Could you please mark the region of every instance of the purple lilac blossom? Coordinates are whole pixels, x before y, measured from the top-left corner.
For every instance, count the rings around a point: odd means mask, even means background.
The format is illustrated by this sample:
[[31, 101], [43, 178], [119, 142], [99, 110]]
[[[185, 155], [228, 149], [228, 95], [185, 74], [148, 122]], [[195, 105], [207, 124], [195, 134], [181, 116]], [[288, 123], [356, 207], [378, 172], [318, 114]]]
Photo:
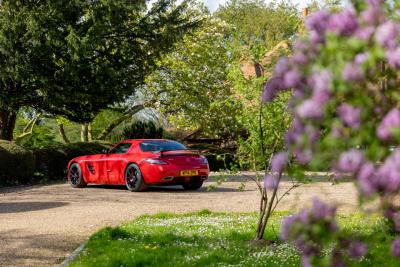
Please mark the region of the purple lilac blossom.
[[395, 48], [397, 49], [390, 50], [386, 53], [386, 57], [388, 61], [389, 64], [398, 69], [400, 68], [400, 47]]
[[283, 240], [289, 240], [290, 236], [290, 230], [293, 224], [294, 223], [296, 222], [298, 218], [297, 219], [296, 215], [293, 215], [285, 217], [282, 221], [280, 234], [280, 238]]
[[354, 60], [354, 63], [358, 65], [362, 65], [363, 63], [367, 61], [370, 55], [368, 52], [363, 52], [365, 53], [361, 53], [357, 54]]
[[338, 125], [333, 125], [331, 129], [331, 133], [330, 133], [332, 137], [337, 138], [338, 138], [342, 137], [344, 132], [343, 133], [344, 128]]
[[356, 108], [346, 103], [342, 103], [337, 109], [340, 118], [345, 124], [346, 125], [354, 129], [358, 129], [360, 125], [361, 121], [361, 108]]
[[300, 73], [296, 70], [290, 70], [285, 73], [283, 77], [283, 84], [285, 88], [291, 88], [295, 87], [300, 84], [302, 77]]
[[289, 146], [298, 142], [296, 141], [300, 138], [304, 131], [305, 127], [303, 123], [296, 117], [293, 118], [293, 119], [291, 128], [288, 130], [285, 136], [285, 141], [288, 146]]
[[371, 25], [375, 25], [380, 23], [385, 19], [381, 7], [381, 1], [368, 1], [368, 8], [361, 13], [361, 16], [364, 21], [368, 24]]
[[318, 94], [322, 92], [324, 93], [322, 94], [330, 94], [331, 90], [332, 78], [330, 72], [327, 70], [317, 72], [313, 73], [308, 81], [308, 83], [313, 89], [313, 94]]
[[312, 157], [312, 151], [308, 149], [303, 150], [297, 149], [294, 152], [294, 153], [296, 157], [297, 162], [301, 165], [305, 165], [309, 163], [311, 161]]
[[355, 35], [358, 39], [365, 40], [369, 40], [373, 35], [375, 31], [375, 28], [372, 26], [368, 26], [370, 27], [365, 27], [357, 29], [356, 33], [355, 31]]
[[342, 259], [340, 258], [335, 258], [331, 261], [333, 262], [328, 266], [331, 267], [346, 267], [346, 266]]
[[398, 237], [398, 238], [394, 240], [391, 247], [392, 255], [396, 257], [400, 257], [400, 237]]
[[365, 256], [368, 251], [368, 249], [367, 245], [360, 241], [353, 241], [350, 245], [348, 251], [349, 256], [352, 258], [357, 259], [362, 257]]
[[316, 12], [308, 17], [305, 23], [306, 27], [309, 31], [315, 31], [319, 33], [323, 33], [326, 29], [330, 16], [329, 12], [328, 12], [325, 10], [321, 10], [317, 12]]
[[304, 54], [306, 53], [300, 52], [295, 52], [293, 56], [292, 57], [293, 62], [298, 65], [303, 65], [308, 63], [308, 59], [306, 55]]
[[384, 0], [366, 0], [366, 3], [370, 6], [380, 6], [386, 1]]
[[313, 198], [313, 202], [312, 211], [313, 216], [317, 219], [325, 219], [332, 218], [335, 216], [336, 212], [336, 207], [332, 206], [330, 206], [321, 201], [317, 198]]
[[308, 99], [304, 101], [300, 105], [296, 107], [296, 112], [299, 117], [303, 119], [319, 119], [323, 118], [324, 114], [324, 107], [319, 103], [313, 99]]
[[274, 75], [279, 77], [283, 77], [286, 72], [289, 71], [289, 65], [290, 63], [288, 59], [289, 58], [283, 57], [279, 59], [277, 63], [274, 71]]
[[392, 153], [384, 162], [382, 166], [381, 165], [377, 171], [378, 183], [379, 188], [387, 192], [395, 192], [400, 189], [400, 148], [396, 148]]
[[282, 221], [280, 234], [280, 238], [283, 240], [288, 240], [292, 237], [290, 231], [294, 223], [308, 224], [310, 221], [309, 214], [307, 210], [303, 210], [299, 212], [299, 213], [288, 216], [285, 217]]
[[296, 40], [293, 45], [295, 51], [300, 51], [304, 52], [308, 50], [309, 48], [309, 43], [308, 43], [303, 40], [299, 39], [300, 40]]
[[305, 236], [298, 236], [294, 241], [294, 243], [298, 250], [300, 250], [305, 257], [312, 257], [320, 254], [320, 250], [319, 246], [311, 244], [305, 240]]
[[303, 91], [301, 90], [299, 90], [299, 88], [296, 88], [297, 90], [294, 91], [293, 95], [294, 99], [300, 99], [304, 98], [305, 95]]
[[363, 75], [362, 70], [357, 64], [353, 63], [348, 63], [345, 67], [342, 73], [342, 76], [345, 81], [359, 81], [363, 79]]
[[309, 34], [309, 39], [314, 46], [318, 45], [319, 44], [323, 44], [325, 41], [325, 36], [322, 34], [318, 32], [314, 31], [310, 31]]
[[262, 101], [265, 103], [271, 102], [276, 96], [279, 90], [281, 90], [282, 86], [282, 81], [280, 78], [276, 77], [271, 77], [266, 83], [264, 87], [264, 91], [262, 97]]
[[361, 167], [357, 175], [357, 180], [360, 187], [362, 193], [367, 196], [370, 196], [377, 191], [376, 187], [375, 176], [375, 168], [373, 164], [369, 162], [365, 162]]
[[378, 27], [375, 34], [375, 38], [379, 44], [380, 44], [385, 47], [390, 49], [394, 49], [396, 46], [398, 42], [397, 43], [397, 39], [399, 32], [399, 25], [394, 23], [393, 21], [388, 21]]
[[271, 162], [271, 171], [274, 173], [281, 173], [286, 165], [288, 156], [287, 152], [280, 152], [278, 153], [272, 157]]
[[343, 172], [349, 172], [354, 173], [358, 171], [364, 161], [364, 157], [362, 152], [355, 149], [352, 149], [348, 151], [341, 154], [339, 160], [338, 165], [338, 169]]
[[356, 13], [354, 9], [350, 8], [347, 8], [340, 12], [332, 15], [329, 20], [328, 26], [328, 30], [340, 35], [345, 36], [349, 36], [353, 34], [358, 28], [358, 22]]
[[304, 267], [312, 267], [312, 265], [310, 261], [310, 258], [307, 256], [302, 256], [301, 266]]
[[314, 89], [312, 97], [312, 99], [318, 103], [322, 104], [321, 105], [325, 104], [330, 101], [331, 95], [331, 91], [329, 90], [322, 90]]
[[264, 187], [269, 190], [271, 190], [275, 189], [278, 185], [278, 179], [275, 175], [271, 174], [266, 174], [264, 178]]
[[377, 129], [377, 135], [380, 139], [385, 141], [391, 139], [393, 129], [398, 128], [400, 127], [400, 110], [396, 108], [393, 108], [392, 110], [388, 112], [386, 116], [383, 119]]
[[305, 128], [304, 133], [306, 134], [307, 138], [310, 143], [313, 143], [318, 140], [320, 136], [320, 132], [312, 126], [311, 125], [307, 125]]

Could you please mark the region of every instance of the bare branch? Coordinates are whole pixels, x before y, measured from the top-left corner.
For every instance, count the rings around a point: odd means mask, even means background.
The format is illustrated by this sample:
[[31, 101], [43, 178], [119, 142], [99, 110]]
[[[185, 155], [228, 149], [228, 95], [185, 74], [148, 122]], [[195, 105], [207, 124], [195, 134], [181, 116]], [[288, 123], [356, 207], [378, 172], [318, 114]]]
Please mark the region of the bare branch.
[[33, 129], [36, 124], [37, 121], [42, 114], [40, 113], [39, 113], [33, 118], [32, 118], [24, 128], [22, 133], [17, 137], [16, 137], [14, 141], [16, 142], [22, 139], [27, 136], [31, 135], [33, 133]]

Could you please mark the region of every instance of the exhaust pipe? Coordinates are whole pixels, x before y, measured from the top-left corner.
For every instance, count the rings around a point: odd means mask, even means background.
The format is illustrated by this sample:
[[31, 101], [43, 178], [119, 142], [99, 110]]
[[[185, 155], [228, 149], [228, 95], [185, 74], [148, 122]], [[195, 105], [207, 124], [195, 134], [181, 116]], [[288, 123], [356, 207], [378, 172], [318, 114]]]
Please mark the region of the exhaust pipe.
[[166, 181], [171, 181], [175, 178], [172, 176], [167, 176], [169, 177], [164, 177], [163, 180]]

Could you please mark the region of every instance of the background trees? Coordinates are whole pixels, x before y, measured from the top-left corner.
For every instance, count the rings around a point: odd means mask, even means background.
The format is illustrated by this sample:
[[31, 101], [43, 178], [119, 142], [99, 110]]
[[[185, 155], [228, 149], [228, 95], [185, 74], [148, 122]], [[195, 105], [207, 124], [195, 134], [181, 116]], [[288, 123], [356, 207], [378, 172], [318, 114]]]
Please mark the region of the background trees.
[[[99, 139], [115, 142], [120, 139], [124, 128], [135, 121], [139, 112], [142, 118], [150, 119], [143, 111], [150, 111], [158, 116], [157, 120], [175, 132], [199, 133], [203, 137], [219, 140], [233, 148], [238, 148], [238, 157], [242, 168], [265, 168], [265, 159], [283, 146], [283, 133], [290, 123], [290, 116], [286, 113], [284, 104], [289, 94], [282, 96], [281, 101], [269, 106], [262, 106], [259, 100], [265, 79], [271, 75], [271, 68], [280, 56], [290, 53], [291, 40], [298, 34], [302, 21], [297, 8], [288, 2], [267, 4], [257, 0], [231, 0], [213, 14], [195, 2], [184, 1], [179, 7], [172, 1], [159, 1], [149, 10], [145, 1], [134, 2], [116, 1], [60, 1], [48, 3], [12, 2], [5, 1], [2, 7], [11, 11], [3, 14], [4, 22], [9, 14], [14, 14], [10, 21], [19, 21], [22, 25], [18, 31], [6, 23], [0, 27], [4, 30], [18, 35], [14, 40], [25, 40], [22, 47], [30, 53], [22, 53], [26, 59], [19, 67], [25, 74], [17, 82], [24, 86], [24, 91], [12, 91], [7, 79], [15, 76], [4, 73], [0, 93], [4, 114], [11, 115], [11, 125], [18, 116], [18, 125], [14, 132], [16, 142], [30, 146], [42, 146], [52, 142], [64, 142], [89, 141]], [[12, 65], [13, 56], [3, 52], [3, 68]], [[0, 128], [9, 134], [0, 138], [12, 139], [12, 125]], [[6, 37], [3, 45], [12, 45]], [[9, 123], [6, 117], [2, 126]], [[24, 20], [25, 15], [30, 19]]]
[[155, 67], [155, 61], [171, 48], [172, 44], [181, 38], [184, 33], [197, 26], [199, 22], [193, 10], [189, 8], [187, 0], [177, 7], [173, 1], [161, 0], [156, 2], [149, 11], [145, 1], [85, 1], [81, 0], [69, 1], [5, 1], [0, 2], [0, 69], [0, 139], [12, 140], [17, 113], [23, 107], [34, 107], [53, 114], [58, 114], [77, 122], [90, 122], [100, 110], [113, 103], [121, 101], [134, 90]]
[[263, 1], [253, 0], [234, 0], [227, 3], [217, 11], [216, 15], [232, 26], [227, 39], [227, 44], [232, 55], [232, 62], [230, 66], [228, 78], [238, 99], [244, 107], [239, 120], [248, 133], [248, 138], [240, 138], [238, 153], [238, 158], [243, 168], [249, 168], [264, 169], [266, 161], [269, 156], [283, 147], [283, 135], [290, 123], [290, 117], [286, 110], [285, 104], [288, 96], [282, 95], [280, 100], [269, 106], [262, 106], [260, 99], [264, 82], [271, 74], [271, 69], [276, 63], [280, 56], [289, 54], [291, 42], [298, 34], [302, 21], [298, 8], [289, 2], [271, 3], [267, 4]]
[[236, 136], [241, 127], [236, 117], [241, 113], [241, 103], [237, 101], [234, 95], [232, 86], [227, 76], [232, 62], [232, 58], [227, 45], [226, 36], [229, 26], [221, 20], [205, 13], [204, 22], [200, 28], [192, 34], [186, 35], [180, 43], [176, 45], [174, 50], [158, 62], [159, 69], [147, 78], [143, 91], [147, 98], [156, 99], [155, 108], [165, 116], [173, 127], [182, 130], [198, 131], [215, 138], [224, 138], [228, 141]]

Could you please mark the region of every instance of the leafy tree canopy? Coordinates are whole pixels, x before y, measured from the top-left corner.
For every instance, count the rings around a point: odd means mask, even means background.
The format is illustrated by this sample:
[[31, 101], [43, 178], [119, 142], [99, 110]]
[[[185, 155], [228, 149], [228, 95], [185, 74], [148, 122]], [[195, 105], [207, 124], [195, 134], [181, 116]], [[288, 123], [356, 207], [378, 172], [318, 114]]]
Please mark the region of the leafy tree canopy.
[[230, 66], [231, 58], [225, 39], [228, 27], [224, 22], [205, 13], [205, 19], [202, 27], [192, 34], [186, 35], [181, 43], [158, 63], [161, 68], [148, 77], [144, 90], [149, 98], [158, 99], [156, 106], [168, 119], [171, 124], [179, 129], [190, 130], [199, 130], [209, 136], [230, 138], [241, 129], [235, 117], [240, 113], [241, 106], [234, 97], [231, 86], [227, 78], [228, 71]]
[[189, 0], [177, 6], [173, 0], [159, 0], [148, 10], [147, 1], [107, 0], [95, 1], [76, 0], [34, 1], [3, 0], [0, 6], [0, 138], [12, 139], [12, 132], [15, 122], [15, 114], [21, 107], [28, 106], [64, 116], [69, 119], [80, 122], [90, 121], [102, 109], [115, 102], [122, 101], [126, 95], [131, 94], [135, 89], [156, 66], [155, 62], [184, 34], [198, 25], [199, 21], [195, 10], [189, 7]]

